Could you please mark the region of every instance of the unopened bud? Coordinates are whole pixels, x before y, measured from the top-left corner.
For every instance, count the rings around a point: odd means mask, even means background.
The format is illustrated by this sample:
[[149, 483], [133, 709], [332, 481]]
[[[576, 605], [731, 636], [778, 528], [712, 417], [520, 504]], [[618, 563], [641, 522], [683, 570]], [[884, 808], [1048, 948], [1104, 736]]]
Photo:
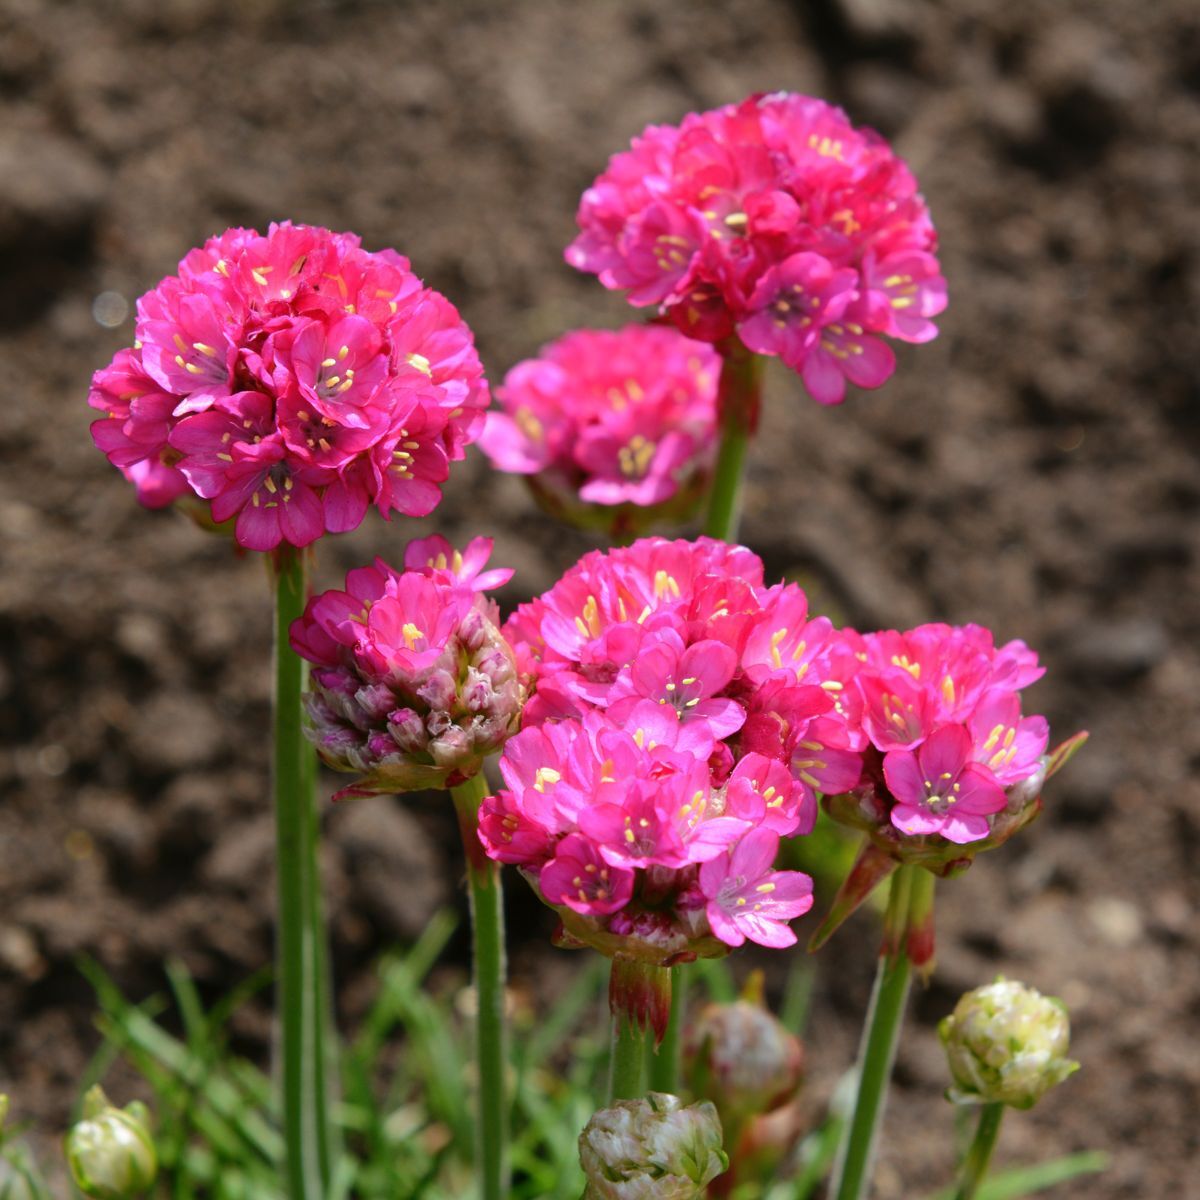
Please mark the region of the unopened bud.
[[448, 710], [454, 703], [457, 690], [455, 677], [442, 668], [432, 671], [428, 678], [417, 690], [417, 696], [433, 710]]
[[485, 711], [493, 703], [496, 694], [491, 681], [486, 675], [472, 668], [468, 672], [467, 679], [462, 691], [463, 701], [467, 709], [475, 714]]
[[391, 711], [387, 718], [388, 729], [397, 746], [406, 753], [413, 753], [424, 749], [428, 740], [424, 721], [420, 714], [410, 708], [402, 708]]
[[591, 1200], [700, 1200], [708, 1184], [728, 1168], [728, 1159], [721, 1147], [722, 1133], [720, 1120], [712, 1103], [685, 1105], [674, 1095], [652, 1092], [644, 1099], [622, 1101], [593, 1115], [579, 1137], [580, 1160], [589, 1184], [585, 1196]]
[[1069, 1047], [1069, 1020], [1067, 1010], [1058, 999], [1047, 997], [1021, 983], [1000, 978], [961, 997], [953, 1014], [940, 1021], [939, 1030], [955, 1085], [946, 1094], [959, 1103], [1003, 1103], [1023, 1110], [1031, 1107], [1048, 1090], [1078, 1069], [1079, 1064], [1065, 1057]]
[[73, 1179], [80, 1191], [93, 1200], [132, 1200], [146, 1192], [152, 1185], [157, 1173], [157, 1160], [153, 1142], [149, 1132], [145, 1106], [136, 1103], [119, 1110], [111, 1104], [99, 1086], [89, 1090], [84, 1102], [84, 1118], [71, 1129], [66, 1138], [66, 1155]]
[[372, 684], [359, 688], [355, 693], [356, 702], [370, 721], [376, 721], [386, 718], [395, 707], [395, 697], [392, 689], [383, 684]]
[[687, 1054], [692, 1093], [715, 1102], [727, 1127], [753, 1115], [770, 1112], [785, 1103], [795, 1092], [801, 1080], [802, 1052], [799, 1040], [765, 1007], [746, 998], [730, 1004], [710, 1004], [703, 1010], [687, 1036]]
[[455, 725], [449, 726], [428, 744], [428, 750], [436, 765], [448, 769], [453, 768], [471, 759], [473, 747], [473, 739], [467, 731]]

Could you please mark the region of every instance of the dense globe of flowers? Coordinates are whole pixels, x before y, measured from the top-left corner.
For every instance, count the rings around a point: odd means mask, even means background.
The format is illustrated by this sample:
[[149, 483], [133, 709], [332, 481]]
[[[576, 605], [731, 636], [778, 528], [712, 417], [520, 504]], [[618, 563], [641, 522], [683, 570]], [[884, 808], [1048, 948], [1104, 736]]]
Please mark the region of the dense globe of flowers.
[[761, 561], [747, 549], [708, 539], [691, 542], [649, 538], [610, 552], [588, 554], [545, 594], [517, 610], [503, 629], [522, 667], [537, 679], [519, 734], [508, 743], [499, 766], [507, 787], [483, 803], [479, 833], [490, 857], [518, 865], [562, 918], [566, 937], [624, 957], [665, 965], [699, 955], [719, 955], [747, 940], [782, 948], [797, 940], [786, 923], [811, 907], [811, 880], [799, 872], [773, 870], [780, 838], [812, 830], [817, 792], [846, 790], [858, 782], [862, 760], [849, 741], [838, 700], [858, 662], [825, 618], [809, 618], [803, 591], [795, 585], [764, 587]]
[[512, 652], [499, 632], [497, 606], [481, 593], [510, 579], [511, 570], [480, 571], [492, 548], [490, 539], [475, 539], [461, 555], [442, 538], [435, 536], [408, 544], [404, 571], [398, 572], [382, 561], [350, 572], [344, 588], [314, 597], [289, 632], [292, 649], [312, 664], [312, 689], [305, 697], [307, 733], [327, 766], [360, 776], [334, 798], [453, 786], [474, 775], [515, 729], [525, 695]]
[[355, 235], [286, 223], [272, 225], [266, 234], [233, 228], [185, 256], [177, 271], [138, 301], [135, 343], [94, 376], [88, 403], [106, 414], [91, 427], [96, 444], [136, 487], [140, 501], [155, 508], [192, 495], [207, 503], [206, 516], [215, 524], [231, 523], [238, 544], [255, 551], [310, 544], [323, 533], [354, 529], [373, 503], [386, 518], [393, 510], [417, 517], [433, 511], [450, 466], [480, 432], [489, 395], [470, 332], [450, 303], [411, 273], [408, 260], [391, 250], [367, 253]]
[[[496, 392], [502, 411], [490, 412], [479, 444], [499, 469], [529, 476], [540, 501], [556, 512], [583, 522], [604, 523], [614, 520], [613, 506], [662, 509], [671, 500], [699, 500], [711, 462], [716, 439], [719, 356], [708, 346], [663, 326], [632, 325], [617, 331], [574, 331], [543, 348], [538, 357], [515, 365]], [[590, 513], [579, 504], [602, 507]]]
[[1062, 1002], [1020, 982], [998, 977], [993, 983], [970, 991], [960, 999], [953, 1013], [940, 1021], [938, 1028], [955, 1086], [948, 1091], [948, 1098], [960, 1104], [1006, 1104], [1023, 1110], [1032, 1107], [1045, 1093], [1077, 1070], [1080, 1064], [1066, 1057], [1069, 1047], [1069, 1014]]
[[581, 232], [565, 253], [572, 266], [598, 275], [605, 287], [624, 290], [634, 305], [657, 305], [689, 336], [717, 342], [735, 333], [751, 351], [778, 356], [801, 375], [808, 392], [821, 403], [840, 403], [848, 381], [866, 389], [879, 386], [894, 372], [895, 355], [885, 338], [922, 343], [937, 335], [931, 319], [945, 308], [946, 290], [936, 255], [937, 237], [911, 171], [876, 132], [853, 127], [844, 111], [812, 97], [779, 92], [684, 118], [679, 126], [650, 126], [584, 193], [577, 217]]
[[1029, 817], [1046, 775], [1049, 728], [1044, 716], [1023, 716], [1018, 692], [1043, 675], [1035, 653], [1019, 640], [997, 647], [989, 630], [976, 625], [927, 624], [906, 632], [888, 631], [861, 636], [844, 631], [847, 644], [854, 646], [860, 667], [844, 700], [852, 742], [863, 750], [864, 778], [852, 794], [832, 801], [831, 811], [840, 818], [878, 833], [901, 853], [941, 852], [1007, 835]]

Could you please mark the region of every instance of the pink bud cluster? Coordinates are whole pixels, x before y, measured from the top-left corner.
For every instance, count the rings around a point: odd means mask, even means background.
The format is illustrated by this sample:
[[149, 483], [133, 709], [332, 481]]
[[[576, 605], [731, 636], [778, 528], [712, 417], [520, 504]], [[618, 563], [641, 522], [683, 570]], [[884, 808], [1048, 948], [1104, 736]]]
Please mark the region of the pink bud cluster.
[[539, 477], [540, 485], [590, 504], [656, 506], [674, 497], [684, 487], [701, 485], [710, 463], [716, 436], [716, 401], [720, 359], [710, 346], [687, 338], [667, 326], [631, 325], [617, 331], [575, 331], [544, 347], [538, 357], [516, 364], [496, 393], [503, 411], [489, 413], [480, 444], [498, 469]]
[[470, 332], [452, 305], [412, 274], [408, 260], [393, 251], [365, 252], [356, 236], [282, 222], [262, 234], [234, 228], [189, 253], [172, 275], [139, 300], [135, 343], [95, 375], [88, 403], [107, 414], [91, 426], [96, 444], [136, 487], [141, 502], [155, 508], [192, 494], [205, 501], [214, 524], [230, 522], [239, 545], [264, 552], [284, 543], [306, 546], [324, 533], [355, 529], [373, 503], [385, 517], [393, 510], [419, 517], [436, 507], [450, 467], [480, 431], [489, 395]]
[[991, 633], [983, 627], [928, 624], [904, 633], [891, 631], [846, 638], [856, 645], [861, 666], [846, 706], [853, 713], [852, 736], [865, 753], [864, 800], [871, 818], [887, 820], [900, 833], [918, 837], [936, 835], [958, 845], [987, 839], [998, 814], [1014, 803], [1019, 810], [1040, 791], [1049, 730], [1044, 716], [1023, 716], [1018, 692], [1043, 675], [1035, 653], [1019, 640], [996, 648]]
[[567, 933], [600, 949], [665, 962], [698, 954], [716, 954], [747, 940], [781, 948], [797, 940], [786, 923], [811, 907], [811, 880], [799, 872], [772, 869], [780, 838], [812, 830], [818, 792], [848, 789], [860, 779], [860, 757], [851, 747], [837, 698], [858, 662], [826, 618], [809, 618], [804, 592], [795, 585], [764, 586], [762, 563], [750, 551], [706, 538], [693, 543], [650, 538], [612, 552], [588, 554], [546, 594], [517, 610], [504, 629], [520, 660], [536, 677], [536, 692], [526, 709], [523, 730], [507, 744], [500, 766], [507, 788], [483, 803], [479, 833], [491, 858], [518, 864], [562, 915]]
[[481, 571], [491, 551], [491, 539], [475, 538], [460, 555], [439, 535], [408, 544], [404, 571], [398, 572], [382, 561], [348, 573], [345, 591], [329, 591], [312, 599], [289, 633], [293, 649], [312, 664], [312, 689], [305, 698], [309, 721], [307, 731], [324, 761], [332, 768], [361, 776], [334, 798], [452, 786], [474, 775], [516, 728], [525, 695], [510, 648], [499, 632], [497, 606], [481, 594], [508, 581], [511, 570]]
[[625, 290], [634, 305], [657, 305], [689, 336], [716, 342], [736, 333], [751, 351], [779, 357], [800, 374], [809, 393], [822, 404], [840, 403], [848, 381], [866, 389], [881, 385], [895, 371], [894, 353], [883, 337], [921, 343], [937, 336], [931, 319], [946, 307], [946, 290], [936, 255], [936, 234], [910, 169], [873, 130], [854, 128], [843, 110], [811, 97], [779, 92], [684, 118], [680, 126], [650, 126], [625, 153], [617, 154], [583, 197], [576, 219], [582, 231], [565, 253], [572, 266], [596, 274], [607, 288]]

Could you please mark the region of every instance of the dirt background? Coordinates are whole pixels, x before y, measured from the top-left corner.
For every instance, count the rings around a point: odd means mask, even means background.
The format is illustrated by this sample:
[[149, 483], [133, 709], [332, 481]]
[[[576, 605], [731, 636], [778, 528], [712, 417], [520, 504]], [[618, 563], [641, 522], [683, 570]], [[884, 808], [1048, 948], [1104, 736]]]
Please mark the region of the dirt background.
[[[753, 450], [744, 535], [777, 574], [800, 569], [845, 619], [861, 626], [978, 620], [1039, 647], [1050, 669], [1033, 696], [1060, 735], [1087, 726], [1094, 741], [1052, 788], [1044, 821], [942, 892], [940, 968], [902, 1051], [877, 1194], [911, 1198], [945, 1181], [949, 1122], [933, 1025], [960, 992], [1003, 970], [1068, 999], [1082, 1071], [1033, 1113], [1009, 1120], [998, 1153], [1006, 1163], [1099, 1145], [1114, 1153], [1109, 1173], [1055, 1193], [1101, 1199], [1195, 1195], [1200, 1010], [1198, 626], [1200, 379], [1195, 324], [1200, 278], [1200, 15], [1190, 1], [878, 0], [396, 4], [300, 0], [124, 0], [99, 3], [0, 0], [0, 790], [0, 1082], [22, 1114], [57, 1128], [96, 1036], [74, 955], [95, 954], [135, 997], [160, 987], [163, 956], [180, 955], [213, 993], [269, 958], [271, 822], [266, 803], [269, 608], [263, 568], [169, 514], [146, 514], [89, 442], [88, 375], [131, 338], [131, 320], [107, 329], [92, 313], [101, 292], [133, 300], [210, 232], [285, 217], [361, 232], [368, 246], [395, 245], [464, 311], [493, 377], [569, 326], [624, 321], [624, 304], [561, 262], [579, 192], [641, 126], [779, 87], [824, 95], [890, 136], [916, 169], [940, 230], [952, 300], [936, 343], [904, 350], [895, 380], [832, 411], [818, 410], [782, 370], [771, 375], [765, 434]], [[437, 810], [378, 800], [328, 813], [327, 860], [345, 1023], [362, 1009], [372, 956], [457, 898], [449, 834]], [[505, 604], [545, 588], [588, 544], [537, 515], [516, 480], [495, 478], [475, 455], [453, 477], [434, 525], [453, 537], [493, 532], [499, 560], [519, 569]], [[851, 1055], [872, 972], [874, 930], [858, 917], [824, 956], [810, 1029], [814, 1108]], [[541, 949], [546, 922], [514, 880], [515, 980], [543, 1004], [577, 960]], [[375, 521], [321, 548], [322, 585], [375, 552], [396, 556], [409, 528]], [[240, 1036], [261, 1049], [265, 1028], [249, 1015]]]

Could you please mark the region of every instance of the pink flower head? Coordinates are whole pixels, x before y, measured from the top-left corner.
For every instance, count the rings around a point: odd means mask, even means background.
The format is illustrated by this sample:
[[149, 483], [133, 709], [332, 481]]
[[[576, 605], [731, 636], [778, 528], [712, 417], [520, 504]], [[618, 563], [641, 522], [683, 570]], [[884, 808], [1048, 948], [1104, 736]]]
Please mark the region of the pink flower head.
[[710, 468], [716, 433], [716, 398], [719, 358], [710, 347], [662, 326], [632, 325], [618, 331], [576, 331], [544, 347], [539, 357], [515, 365], [496, 394], [502, 408], [489, 414], [480, 445], [499, 469], [534, 477], [535, 493], [560, 514], [615, 521], [614, 513], [600, 514], [577, 506], [629, 506], [659, 509], [676, 499], [697, 496]]
[[138, 301], [137, 344], [95, 375], [88, 403], [106, 414], [92, 426], [96, 444], [138, 489], [139, 501], [157, 507], [192, 493], [207, 503], [213, 524], [232, 522], [234, 537], [245, 548], [268, 551], [282, 544], [305, 546], [324, 534], [358, 526], [369, 506], [423, 516], [435, 508], [450, 467], [480, 431], [489, 395], [470, 332], [444, 297], [422, 286], [403, 257], [391, 251], [366, 253], [355, 236], [284, 222], [260, 235], [253, 230], [232, 229], [184, 257], [179, 270]]
[[[770, 945], [791, 944], [785, 922], [808, 908], [812, 886], [805, 876], [769, 870], [780, 836], [806, 835], [815, 823], [819, 793], [852, 789], [862, 776], [864, 735], [850, 728], [852, 681], [861, 664], [858, 638], [842, 638], [825, 618], [809, 617], [804, 594], [796, 585], [764, 587], [762, 563], [746, 549], [703, 538], [693, 542], [648, 538], [606, 553], [589, 553], [546, 593], [520, 608], [504, 627], [521, 667], [534, 678], [534, 695], [524, 711], [524, 729], [507, 744], [500, 765], [506, 789], [485, 803], [479, 835], [489, 856], [517, 864], [561, 916], [568, 936], [603, 951], [666, 963], [723, 952], [748, 938]], [[600, 866], [623, 872], [619, 890], [594, 891]]]
[[851, 793], [831, 806], [836, 815], [870, 831], [886, 826], [912, 838], [939, 837], [956, 846], [981, 841], [995, 833], [996, 813], [1022, 813], [1036, 797], [1024, 793], [1043, 776], [1049, 729], [1043, 716], [1022, 717], [1019, 690], [1042, 675], [1035, 654], [1021, 641], [996, 648], [991, 632], [981, 626], [930, 624], [902, 633], [895, 631], [843, 636], [846, 645], [854, 647], [859, 667], [840, 699], [845, 720], [831, 732], [866, 752], [862, 787], [824, 788], [826, 794]]
[[[306, 698], [310, 736], [327, 765], [362, 777], [338, 795], [358, 795], [450, 786], [477, 773], [486, 755], [498, 749], [516, 729], [525, 695], [512, 652], [499, 632], [496, 606], [451, 570], [421, 569], [397, 572], [378, 559], [374, 566], [350, 572], [344, 591], [330, 591], [313, 598], [291, 629], [291, 646], [313, 665], [312, 688]], [[473, 562], [476, 573], [483, 564], [476, 546]]]
[[616, 155], [583, 198], [576, 218], [581, 231], [565, 255], [576, 268], [596, 274], [607, 288], [625, 290], [634, 305], [656, 305], [689, 336], [716, 342], [736, 331], [748, 349], [780, 357], [802, 376], [809, 393], [822, 404], [842, 401], [847, 381], [864, 388], [879, 387], [894, 371], [894, 356], [884, 337], [922, 343], [937, 334], [932, 319], [945, 308], [946, 292], [936, 257], [936, 234], [910, 171], [875, 132], [855, 128], [842, 110], [810, 97], [779, 92], [686, 117], [678, 127], [651, 127], [626, 152]]

